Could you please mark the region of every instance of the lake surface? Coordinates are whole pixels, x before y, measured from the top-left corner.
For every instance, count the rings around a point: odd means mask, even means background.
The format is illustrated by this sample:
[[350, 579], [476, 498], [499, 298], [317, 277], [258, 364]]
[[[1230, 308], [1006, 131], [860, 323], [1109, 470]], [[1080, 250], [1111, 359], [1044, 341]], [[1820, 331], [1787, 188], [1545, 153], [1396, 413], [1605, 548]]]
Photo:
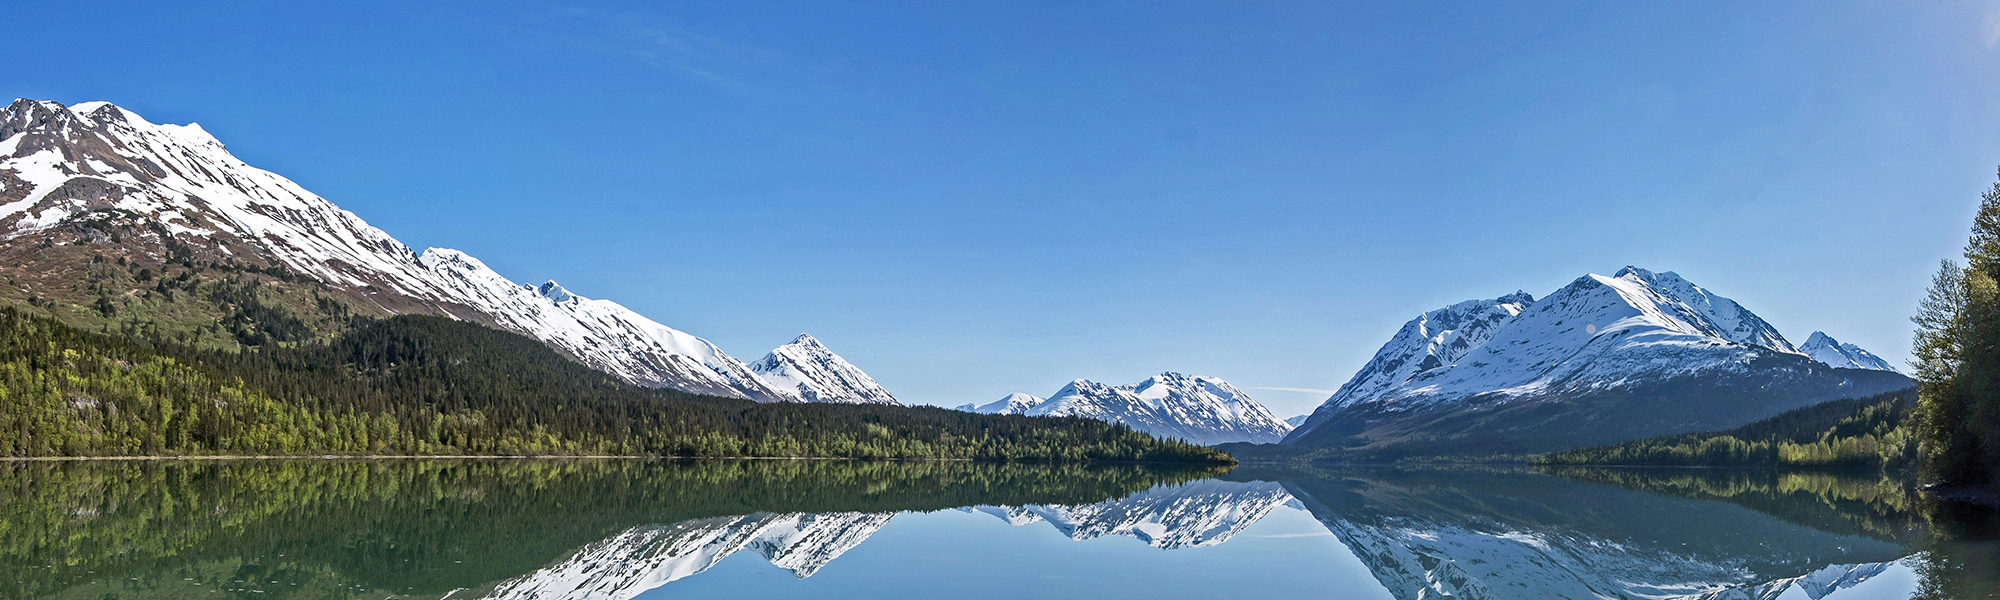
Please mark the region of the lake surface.
[[1426, 599], [1671, 598], [1798, 600], [1885, 598], [1976, 599], [2000, 597], [2000, 549], [1991, 513], [1924, 500], [1893, 480], [1823, 472], [1509, 468], [1200, 470], [1149, 466], [1076, 466], [790, 461], [611, 460], [289, 460], [0, 463], [0, 598], [368, 598], [1284, 598]]

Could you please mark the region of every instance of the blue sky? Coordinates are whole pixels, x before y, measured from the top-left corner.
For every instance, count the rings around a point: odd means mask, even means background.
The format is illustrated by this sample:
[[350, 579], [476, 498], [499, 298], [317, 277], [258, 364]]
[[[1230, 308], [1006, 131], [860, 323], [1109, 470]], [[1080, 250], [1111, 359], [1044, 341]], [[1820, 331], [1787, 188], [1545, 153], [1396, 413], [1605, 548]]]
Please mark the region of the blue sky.
[[1523, 290], [1541, 296], [1583, 274], [1633, 265], [1677, 272], [1758, 312], [1797, 343], [1817, 328], [1901, 363], [1907, 354], [1910, 314], [1937, 261], [1958, 252], [1976, 200], [2000, 162], [2000, 4], [1951, 2], [1535, 3], [842, 2], [593, 4], [492, 2], [429, 5], [260, 3], [29, 5], [8, 8], [12, 55], [0, 95], [120, 104], [156, 122], [199, 122], [249, 163], [287, 175], [412, 245], [462, 248], [518, 281], [558, 280], [580, 295], [613, 299], [751, 360], [802, 331], [813, 333], [908, 401], [956, 405], [1022, 391], [1046, 396], [1074, 377], [1130, 384], [1165, 369], [1224, 377], [1288, 416], [1322, 401], [1338, 387], [1408, 318], [1447, 303]]

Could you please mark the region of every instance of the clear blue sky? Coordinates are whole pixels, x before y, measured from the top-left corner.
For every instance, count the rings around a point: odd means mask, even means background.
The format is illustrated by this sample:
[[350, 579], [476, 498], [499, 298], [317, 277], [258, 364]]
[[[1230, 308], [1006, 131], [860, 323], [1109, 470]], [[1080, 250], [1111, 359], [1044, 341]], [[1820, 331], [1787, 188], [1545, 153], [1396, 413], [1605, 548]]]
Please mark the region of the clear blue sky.
[[1525, 290], [1540, 296], [1587, 272], [1608, 273], [1626, 264], [1673, 271], [1747, 305], [1798, 343], [1816, 328], [1900, 362], [1908, 355], [1909, 315], [1938, 259], [1956, 255], [1976, 201], [2000, 162], [2000, 4], [1949, 2], [1656, 2], [1444, 3], [916, 2], [730, 3], [463, 3], [454, 5], [245, 3], [20, 4], [7, 8], [10, 53], [0, 95], [119, 103], [157, 122], [200, 122], [248, 162], [289, 176], [412, 245], [462, 248], [520, 282], [555, 278], [580, 295], [614, 299], [750, 360], [802, 331], [815, 334], [908, 401], [955, 405], [1023, 391], [1045, 396], [1073, 377], [1128, 383], [1165, 369], [1224, 377], [1288, 416], [1309, 410], [1327, 394], [1254, 388], [1334, 389], [1405, 320], [1450, 302]]

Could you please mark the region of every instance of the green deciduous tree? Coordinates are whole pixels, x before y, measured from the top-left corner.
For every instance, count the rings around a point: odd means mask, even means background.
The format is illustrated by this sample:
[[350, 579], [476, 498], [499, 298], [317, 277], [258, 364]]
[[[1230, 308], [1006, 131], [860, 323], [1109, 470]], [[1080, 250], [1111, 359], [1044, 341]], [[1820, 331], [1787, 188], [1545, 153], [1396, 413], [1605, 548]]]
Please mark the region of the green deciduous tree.
[[1965, 267], [1946, 260], [1933, 279], [1932, 286], [1912, 320], [1917, 326], [1913, 347], [1913, 372], [1920, 385], [1919, 419], [1920, 445], [1928, 476], [1936, 481], [1958, 484], [1980, 483], [2000, 480], [2000, 182], [1984, 193], [1964, 254]]

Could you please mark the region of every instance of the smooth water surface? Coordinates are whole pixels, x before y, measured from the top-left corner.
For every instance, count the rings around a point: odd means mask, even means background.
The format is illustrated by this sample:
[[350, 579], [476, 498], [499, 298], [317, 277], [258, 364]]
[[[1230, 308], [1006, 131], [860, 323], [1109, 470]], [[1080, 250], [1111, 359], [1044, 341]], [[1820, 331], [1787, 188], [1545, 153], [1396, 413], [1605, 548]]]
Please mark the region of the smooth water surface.
[[0, 598], [136, 599], [141, 598], [1216, 598], [1301, 596], [1366, 599], [1695, 598], [1770, 600], [1892, 598], [1974, 599], [2000, 597], [2000, 553], [1989, 512], [1927, 502], [1893, 480], [1827, 472], [1488, 468], [1298, 470], [1243, 467], [1230, 471], [1140, 466], [1076, 466], [794, 461], [512, 460], [254, 460], [5, 463], [0, 473]]

